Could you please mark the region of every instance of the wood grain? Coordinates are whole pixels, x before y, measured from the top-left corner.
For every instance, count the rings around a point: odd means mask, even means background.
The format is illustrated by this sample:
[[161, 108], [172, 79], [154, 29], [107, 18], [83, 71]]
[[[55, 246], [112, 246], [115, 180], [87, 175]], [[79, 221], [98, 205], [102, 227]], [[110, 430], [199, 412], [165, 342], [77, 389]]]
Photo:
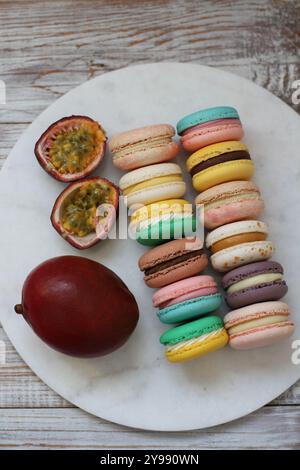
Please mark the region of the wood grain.
[[[30, 122], [46, 107], [67, 91], [93, 77], [130, 64], [164, 61], [194, 62], [212, 66], [241, 75], [266, 88], [299, 112], [300, 106], [291, 103], [292, 83], [300, 78], [300, 4], [299, 0], [236, 0], [210, 0], [203, 2], [195, 0], [158, 0], [154, 1], [110, 0], [54, 0], [47, 2], [40, 0], [0, 0], [0, 16], [1, 46], [0, 79], [6, 82], [7, 104], [0, 107], [0, 168], [10, 150]], [[0, 327], [0, 341], [6, 342], [6, 364], [0, 367], [0, 445], [4, 448], [152, 448], [300, 448], [300, 382], [268, 406], [239, 421], [208, 430], [189, 433], [150, 433], [127, 429], [95, 418], [76, 409], [41, 382], [22, 361]]]
[[44, 409], [34, 410], [20, 409], [16, 410], [6, 409], [1, 412], [2, 424], [0, 432], [0, 448], [13, 449], [41, 449], [45, 448], [56, 449], [74, 448], [79, 449], [100, 449], [104, 450], [113, 449], [192, 449], [259, 449], [263, 448], [276, 449], [292, 449], [299, 448], [300, 442], [300, 420], [295, 407], [291, 406], [284, 407], [272, 407], [264, 408], [246, 417], [234, 422], [209, 429], [186, 432], [161, 433], [130, 429], [113, 424], [89, 415], [78, 409]]

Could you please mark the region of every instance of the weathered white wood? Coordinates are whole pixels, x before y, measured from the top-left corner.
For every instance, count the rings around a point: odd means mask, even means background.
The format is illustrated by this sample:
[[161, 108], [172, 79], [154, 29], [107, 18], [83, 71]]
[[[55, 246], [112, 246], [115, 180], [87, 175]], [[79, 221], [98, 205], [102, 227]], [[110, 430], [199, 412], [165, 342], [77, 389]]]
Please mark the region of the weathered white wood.
[[105, 450], [114, 449], [205, 449], [209, 448], [220, 449], [291, 449], [300, 448], [300, 408], [292, 406], [263, 408], [249, 416], [229, 424], [208, 429], [189, 432], [168, 433], [148, 432], [121, 427], [94, 417], [78, 409], [63, 409], [17, 410], [5, 409], [0, 412], [1, 425], [0, 432], [0, 448], [13, 449], [37, 449], [54, 448], [65, 449], [69, 448], [84, 449], [101, 449]]

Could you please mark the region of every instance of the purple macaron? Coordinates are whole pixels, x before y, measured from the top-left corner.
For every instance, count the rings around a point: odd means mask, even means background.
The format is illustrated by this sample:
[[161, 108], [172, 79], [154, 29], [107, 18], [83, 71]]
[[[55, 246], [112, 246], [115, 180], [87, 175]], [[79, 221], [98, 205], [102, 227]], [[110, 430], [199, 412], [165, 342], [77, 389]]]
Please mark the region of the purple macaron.
[[255, 303], [281, 299], [287, 293], [288, 289], [286, 283], [283, 279], [283, 267], [278, 262], [272, 261], [262, 261], [243, 266], [226, 273], [222, 280], [223, 287], [226, 291], [226, 302], [231, 308], [235, 309]]

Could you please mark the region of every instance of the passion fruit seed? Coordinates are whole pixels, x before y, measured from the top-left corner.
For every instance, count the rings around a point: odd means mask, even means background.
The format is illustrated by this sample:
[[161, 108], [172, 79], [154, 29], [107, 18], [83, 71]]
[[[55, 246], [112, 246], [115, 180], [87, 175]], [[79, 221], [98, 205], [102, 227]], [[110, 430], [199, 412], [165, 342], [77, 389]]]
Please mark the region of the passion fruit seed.
[[96, 230], [96, 212], [98, 207], [102, 204], [111, 202], [111, 191], [109, 187], [100, 185], [96, 183], [87, 183], [71, 193], [64, 202], [61, 212], [61, 222], [64, 229], [68, 232], [79, 237], [83, 237]]
[[61, 132], [54, 137], [48, 151], [48, 157], [55, 168], [62, 174], [71, 173], [77, 173], [83, 171], [91, 162], [94, 158], [98, 148], [105, 139], [105, 135], [97, 123], [92, 122], [90, 123], [82, 123], [73, 128], [62, 129]]

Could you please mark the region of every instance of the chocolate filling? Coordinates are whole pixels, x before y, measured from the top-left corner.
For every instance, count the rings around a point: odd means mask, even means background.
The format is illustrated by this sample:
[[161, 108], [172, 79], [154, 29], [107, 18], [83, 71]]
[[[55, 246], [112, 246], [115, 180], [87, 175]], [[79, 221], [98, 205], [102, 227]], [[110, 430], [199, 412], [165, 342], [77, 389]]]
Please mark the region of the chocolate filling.
[[197, 250], [181, 255], [180, 255], [170, 260], [166, 261], [163, 262], [145, 270], [144, 271], [145, 276], [148, 276], [170, 267], [175, 266], [178, 264], [194, 257], [197, 257], [204, 254], [203, 248], [199, 250]]
[[239, 160], [243, 159], [244, 160], [251, 160], [250, 154], [246, 151], [245, 150], [241, 150], [239, 151], [235, 151], [224, 153], [215, 157], [209, 158], [209, 159], [199, 163], [191, 169], [190, 174], [191, 172], [191, 176], [193, 176], [199, 172], [215, 165], [218, 164], [230, 161]]

